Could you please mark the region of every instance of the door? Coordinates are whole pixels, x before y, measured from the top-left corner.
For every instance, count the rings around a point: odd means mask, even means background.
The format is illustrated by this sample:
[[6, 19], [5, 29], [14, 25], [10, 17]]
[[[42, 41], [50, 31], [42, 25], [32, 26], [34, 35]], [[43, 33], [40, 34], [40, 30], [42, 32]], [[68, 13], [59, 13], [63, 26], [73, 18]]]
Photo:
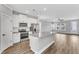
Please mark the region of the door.
[[0, 52], [1, 50], [1, 14], [0, 16]]
[[1, 14], [1, 50], [4, 50], [9, 47], [12, 43], [12, 25], [10, 16], [3, 14]]
[[77, 32], [77, 21], [72, 21], [71, 24], [71, 32]]

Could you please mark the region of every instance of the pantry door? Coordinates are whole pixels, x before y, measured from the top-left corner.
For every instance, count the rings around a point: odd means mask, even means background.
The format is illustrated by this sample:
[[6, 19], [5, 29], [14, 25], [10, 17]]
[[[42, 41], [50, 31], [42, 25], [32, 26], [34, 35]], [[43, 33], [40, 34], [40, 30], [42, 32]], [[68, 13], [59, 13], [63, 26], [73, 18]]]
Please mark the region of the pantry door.
[[0, 52], [1, 50], [1, 14], [0, 16]]
[[12, 25], [10, 16], [6, 15], [2, 13], [1, 16], [1, 50], [4, 50], [9, 47], [12, 43]]

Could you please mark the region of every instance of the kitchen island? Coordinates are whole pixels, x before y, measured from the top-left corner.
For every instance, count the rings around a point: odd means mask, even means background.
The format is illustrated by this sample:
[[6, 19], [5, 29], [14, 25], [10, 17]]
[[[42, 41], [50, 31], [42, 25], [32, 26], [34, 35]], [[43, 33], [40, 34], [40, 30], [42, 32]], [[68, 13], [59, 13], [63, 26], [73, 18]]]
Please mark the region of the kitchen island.
[[54, 43], [55, 41], [53, 37], [53, 34], [51, 34], [47, 33], [49, 34], [42, 33], [44, 34], [40, 37], [36, 36], [32, 36], [35, 34], [29, 36], [30, 40], [30, 44], [31, 50], [37, 54], [40, 54], [41, 53]]

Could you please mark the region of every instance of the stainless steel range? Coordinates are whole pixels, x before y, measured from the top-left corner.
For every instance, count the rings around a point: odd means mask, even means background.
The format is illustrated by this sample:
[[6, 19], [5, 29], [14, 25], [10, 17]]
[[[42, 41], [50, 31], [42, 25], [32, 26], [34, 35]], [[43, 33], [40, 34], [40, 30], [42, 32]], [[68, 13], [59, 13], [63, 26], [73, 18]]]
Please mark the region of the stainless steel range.
[[20, 34], [20, 37], [21, 39], [28, 38], [28, 31], [25, 30], [27, 29], [21, 29], [19, 30]]
[[26, 31], [27, 25], [27, 23], [19, 23], [19, 30], [18, 30], [20, 33], [20, 37], [21, 39], [28, 38], [28, 33], [30, 32]]

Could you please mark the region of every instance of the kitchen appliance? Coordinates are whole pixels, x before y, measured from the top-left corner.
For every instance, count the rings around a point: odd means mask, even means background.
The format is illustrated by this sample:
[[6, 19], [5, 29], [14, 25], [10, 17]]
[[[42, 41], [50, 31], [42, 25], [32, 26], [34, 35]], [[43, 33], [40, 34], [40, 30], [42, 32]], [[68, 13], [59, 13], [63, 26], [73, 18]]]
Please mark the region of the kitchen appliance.
[[27, 27], [27, 23], [19, 23], [19, 27]]
[[28, 38], [29, 33], [28, 35], [28, 31], [25, 30], [27, 29], [20, 29], [19, 28], [20, 36], [21, 39]]

